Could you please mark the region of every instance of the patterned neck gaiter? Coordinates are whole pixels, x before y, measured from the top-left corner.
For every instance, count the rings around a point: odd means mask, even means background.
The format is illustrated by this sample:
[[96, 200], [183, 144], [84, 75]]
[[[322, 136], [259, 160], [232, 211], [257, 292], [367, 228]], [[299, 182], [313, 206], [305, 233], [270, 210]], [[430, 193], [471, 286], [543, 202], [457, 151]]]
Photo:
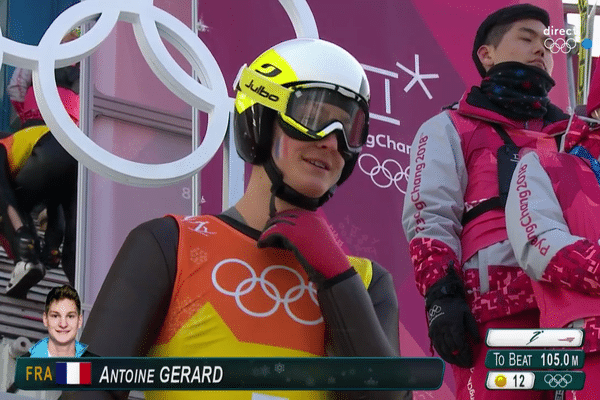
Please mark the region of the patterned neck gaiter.
[[548, 97], [549, 90], [555, 85], [555, 81], [542, 69], [516, 62], [505, 62], [496, 65], [489, 70], [487, 75], [483, 80], [480, 87], [482, 92], [491, 102], [502, 110], [501, 114], [508, 118], [520, 121], [543, 118], [547, 112], [550, 101]]

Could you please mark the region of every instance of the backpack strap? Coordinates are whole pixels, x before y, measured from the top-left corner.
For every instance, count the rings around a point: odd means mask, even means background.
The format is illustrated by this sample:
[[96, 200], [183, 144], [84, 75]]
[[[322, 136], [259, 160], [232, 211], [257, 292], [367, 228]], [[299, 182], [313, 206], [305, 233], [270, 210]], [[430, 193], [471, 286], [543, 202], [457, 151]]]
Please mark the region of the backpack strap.
[[496, 209], [504, 209], [508, 194], [513, 173], [519, 160], [518, 156], [520, 149], [514, 142], [503, 127], [499, 124], [495, 123], [490, 124], [502, 139], [505, 145], [499, 147], [497, 151], [498, 178], [499, 192], [499, 196], [488, 199], [478, 204], [474, 207], [463, 214], [462, 223], [463, 226], [470, 222], [479, 216], [489, 211]]

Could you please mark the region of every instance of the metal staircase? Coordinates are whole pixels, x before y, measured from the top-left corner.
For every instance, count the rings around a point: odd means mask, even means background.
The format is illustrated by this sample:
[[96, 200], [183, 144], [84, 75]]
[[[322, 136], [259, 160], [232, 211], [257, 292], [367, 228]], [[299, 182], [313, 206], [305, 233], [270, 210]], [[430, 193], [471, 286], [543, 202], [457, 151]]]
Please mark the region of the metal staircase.
[[11, 274], [13, 267], [13, 262], [6, 255], [5, 251], [0, 248], [0, 338], [6, 338], [15, 339], [19, 337], [27, 337], [33, 344], [47, 335], [47, 331], [42, 322], [42, 314], [44, 310], [46, 296], [52, 287], [59, 286], [69, 283], [61, 268], [48, 270], [43, 280], [33, 287], [27, 295], [26, 299], [17, 299], [6, 296], [5, 289]]

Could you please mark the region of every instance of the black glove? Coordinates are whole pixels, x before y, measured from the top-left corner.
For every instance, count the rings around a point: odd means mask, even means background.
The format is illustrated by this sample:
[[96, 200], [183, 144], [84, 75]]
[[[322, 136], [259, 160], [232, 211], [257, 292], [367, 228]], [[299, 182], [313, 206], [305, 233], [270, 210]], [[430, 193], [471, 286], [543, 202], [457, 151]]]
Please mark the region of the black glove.
[[466, 302], [463, 282], [458, 276], [451, 262], [448, 270], [448, 274], [433, 285], [426, 293], [426, 308], [429, 327], [429, 336], [435, 349], [442, 358], [449, 363], [465, 368], [473, 367], [473, 356], [470, 341], [466, 335], [470, 335], [472, 341], [478, 344], [481, 340], [478, 329], [478, 325]]

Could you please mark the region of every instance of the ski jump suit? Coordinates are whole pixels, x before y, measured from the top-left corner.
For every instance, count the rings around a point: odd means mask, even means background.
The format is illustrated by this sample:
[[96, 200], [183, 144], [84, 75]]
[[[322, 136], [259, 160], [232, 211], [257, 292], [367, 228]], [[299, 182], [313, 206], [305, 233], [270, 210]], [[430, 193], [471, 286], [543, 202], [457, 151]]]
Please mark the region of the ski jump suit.
[[[500, 196], [497, 151], [505, 143], [492, 124], [499, 124], [519, 148], [538, 148], [557, 152], [555, 136], [565, 131], [569, 117], [551, 104], [543, 120], [514, 121], [501, 115], [485, 96], [481, 95], [478, 87], [474, 87], [459, 102], [458, 109], [445, 111], [425, 122], [418, 131], [411, 148], [410, 178], [406, 193], [403, 214], [403, 224], [414, 268], [417, 288], [422, 295], [437, 281], [446, 275], [448, 262], [453, 261], [465, 283], [467, 303], [478, 322], [482, 339], [489, 328], [532, 328], [538, 326], [538, 312], [529, 277], [520, 268], [508, 241], [503, 207], [492, 208], [473, 217], [469, 213], [485, 201]], [[486, 350], [482, 344], [474, 345], [474, 366], [470, 369], [453, 366], [457, 388], [457, 399], [503, 399], [505, 394], [489, 391], [485, 387], [486, 369], [484, 365]], [[527, 399], [542, 398], [543, 394], [513, 392], [510, 399]], [[572, 130], [581, 125], [582, 121], [574, 120]]]
[[[7, 91], [22, 123], [22, 129], [0, 140], [0, 144], [3, 148], [1, 154], [7, 161], [1, 162], [0, 181], [0, 203], [3, 215], [9, 205], [16, 209], [25, 225], [30, 225], [29, 214], [33, 208], [42, 203], [46, 205], [48, 212], [48, 226], [45, 236], [45, 253], [59, 249], [64, 237], [62, 263], [63, 269], [70, 282], [74, 283], [75, 267], [75, 242], [77, 161], [61, 147], [45, 124], [35, 98], [32, 82], [31, 70], [16, 68]], [[76, 124], [79, 120], [79, 64], [54, 70], [60, 98], [66, 110]], [[14, 231], [5, 225], [4, 236], [1, 241], [9, 256], [15, 257], [13, 246], [14, 241]], [[42, 254], [42, 260], [47, 267], [56, 267], [61, 259], [50, 259], [49, 254]]]
[[[255, 357], [276, 356], [321, 357], [328, 354], [339, 356], [395, 356], [399, 354], [398, 321], [398, 306], [391, 275], [377, 264], [365, 259], [349, 258], [357, 273], [332, 285], [316, 290], [292, 252], [273, 248], [259, 249], [256, 242], [261, 233], [224, 213], [218, 216], [168, 217], [145, 222], [131, 232], [114, 261], [87, 321], [82, 338], [94, 353], [104, 356], [174, 356], [212, 357], [219, 356]], [[200, 397], [208, 399], [232, 398], [241, 399], [300, 399], [324, 398], [325, 392], [271, 391], [202, 391]], [[386, 392], [355, 392], [350, 398], [386, 399], [411, 398], [410, 393]], [[198, 391], [146, 392], [147, 398], [198, 398]], [[75, 398], [112, 398], [109, 393], [78, 392]], [[111, 393], [115, 398], [125, 398], [126, 394]]]

